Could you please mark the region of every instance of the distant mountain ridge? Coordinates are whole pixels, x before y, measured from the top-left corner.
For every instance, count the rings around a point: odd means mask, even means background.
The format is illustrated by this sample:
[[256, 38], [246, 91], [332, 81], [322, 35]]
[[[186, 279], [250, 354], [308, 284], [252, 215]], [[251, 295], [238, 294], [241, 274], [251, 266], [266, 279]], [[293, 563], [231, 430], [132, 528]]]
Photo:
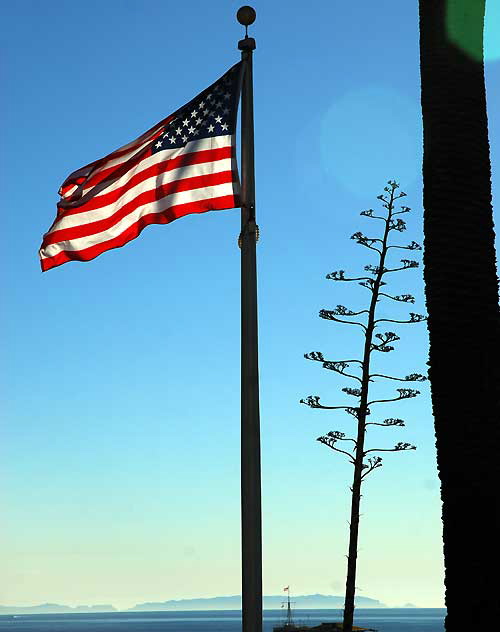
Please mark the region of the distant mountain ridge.
[[[194, 610], [241, 610], [241, 595], [216, 597], [173, 600], [162, 602], [149, 602], [137, 605], [128, 609], [129, 611]], [[314, 594], [291, 596], [296, 609], [328, 609], [342, 608], [344, 604], [344, 596]], [[279, 609], [286, 598], [282, 595], [263, 596], [263, 609]], [[360, 596], [355, 599], [357, 607], [372, 608], [387, 607], [378, 600]]]
[[[225, 610], [241, 610], [241, 595], [202, 598], [170, 600], [162, 602], [149, 602], [138, 604], [126, 610], [128, 611], [182, 611]], [[74, 607], [52, 603], [30, 606], [0, 606], [0, 615], [47, 614], [114, 612], [119, 611], [110, 604], [82, 605]], [[294, 607], [298, 609], [333, 609], [342, 608], [344, 603], [344, 596], [314, 594], [291, 596]], [[263, 609], [280, 609], [286, 597], [282, 595], [263, 596]], [[367, 608], [383, 608], [387, 606], [378, 600], [366, 597], [357, 596], [355, 600], [358, 607]]]
[[12, 606], [0, 606], [0, 615], [36, 614], [78, 613], [112, 612], [116, 612], [116, 608], [113, 606], [108, 604], [90, 605], [92, 606], [82, 605], [74, 607], [64, 605], [49, 603], [32, 606], [22, 606], [18, 607]]

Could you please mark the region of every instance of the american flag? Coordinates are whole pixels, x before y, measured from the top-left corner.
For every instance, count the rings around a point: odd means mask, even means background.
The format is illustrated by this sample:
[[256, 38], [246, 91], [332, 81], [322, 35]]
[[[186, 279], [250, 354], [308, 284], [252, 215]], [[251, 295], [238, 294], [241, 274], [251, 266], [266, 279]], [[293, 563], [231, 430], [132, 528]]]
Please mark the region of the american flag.
[[65, 181], [59, 191], [61, 198], [57, 206], [57, 217], [44, 237], [39, 253], [43, 272], [72, 260], [88, 261], [108, 250], [122, 246], [139, 235], [143, 228], [150, 224], [165, 224], [188, 214], [239, 207], [239, 183], [235, 151], [236, 117], [241, 83], [242, 63], [238, 62], [218, 80], [188, 103], [135, 140], [106, 156], [72, 173]]

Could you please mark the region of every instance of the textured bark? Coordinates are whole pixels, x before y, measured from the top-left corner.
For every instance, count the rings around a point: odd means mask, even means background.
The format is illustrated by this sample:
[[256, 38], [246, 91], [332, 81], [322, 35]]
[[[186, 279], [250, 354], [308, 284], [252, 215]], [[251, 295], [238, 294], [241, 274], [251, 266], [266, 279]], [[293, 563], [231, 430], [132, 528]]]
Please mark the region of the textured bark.
[[421, 97], [424, 135], [423, 177], [424, 181], [424, 274], [430, 343], [429, 370], [435, 427], [438, 467], [441, 486], [447, 617], [445, 630], [458, 632], [467, 623], [477, 630], [497, 625], [498, 605], [497, 582], [490, 580], [492, 558], [498, 553], [499, 517], [498, 506], [499, 458], [494, 450], [498, 446], [500, 417], [500, 320], [491, 198], [491, 177], [482, 50], [484, 0], [420, 0]]

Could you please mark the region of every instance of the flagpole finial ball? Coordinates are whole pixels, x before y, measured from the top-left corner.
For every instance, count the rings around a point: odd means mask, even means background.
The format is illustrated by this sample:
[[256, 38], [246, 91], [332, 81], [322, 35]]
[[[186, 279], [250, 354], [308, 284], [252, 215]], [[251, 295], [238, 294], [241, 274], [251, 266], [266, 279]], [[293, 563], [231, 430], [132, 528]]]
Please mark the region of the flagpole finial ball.
[[237, 19], [239, 23], [246, 27], [254, 23], [256, 16], [256, 12], [251, 6], [245, 5], [240, 8], [237, 12]]

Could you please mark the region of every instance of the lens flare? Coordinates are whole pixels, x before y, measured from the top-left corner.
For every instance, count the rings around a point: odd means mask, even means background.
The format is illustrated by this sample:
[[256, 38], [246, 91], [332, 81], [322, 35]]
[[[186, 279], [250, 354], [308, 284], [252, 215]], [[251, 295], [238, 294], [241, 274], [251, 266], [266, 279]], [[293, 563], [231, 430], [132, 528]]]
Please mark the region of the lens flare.
[[394, 179], [404, 187], [408, 187], [417, 177], [420, 172], [422, 145], [421, 116], [418, 102], [414, 102], [392, 88], [378, 84], [365, 86], [344, 94], [329, 107], [321, 121], [320, 153], [322, 166], [328, 175], [336, 180], [349, 190], [361, 196], [372, 195], [387, 179]]
[[470, 58], [479, 61], [484, 57], [485, 62], [493, 61], [500, 59], [500, 2], [496, 0], [487, 0], [484, 21], [484, 34], [482, 38], [476, 27], [477, 21], [482, 18], [482, 2], [468, 2], [453, 0], [448, 0], [446, 8], [446, 30], [449, 40], [458, 48]]

